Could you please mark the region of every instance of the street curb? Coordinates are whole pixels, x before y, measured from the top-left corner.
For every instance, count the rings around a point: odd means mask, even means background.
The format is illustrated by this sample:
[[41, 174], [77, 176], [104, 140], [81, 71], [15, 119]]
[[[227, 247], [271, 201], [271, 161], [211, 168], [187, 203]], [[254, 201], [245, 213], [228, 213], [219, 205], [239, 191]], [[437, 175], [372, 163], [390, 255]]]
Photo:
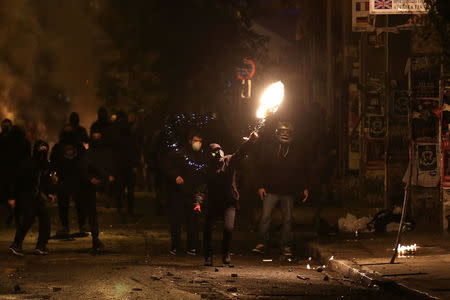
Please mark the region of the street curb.
[[401, 292], [403, 295], [408, 296], [408, 299], [433, 299], [431, 300], [441, 299], [432, 296], [425, 292], [412, 288], [400, 283], [395, 282], [394, 280], [383, 278], [381, 274], [375, 271], [365, 267], [363, 267], [350, 260], [342, 259], [337, 259], [329, 260], [335, 254], [316, 243], [311, 242], [307, 244], [307, 250], [309, 255], [319, 260], [323, 264], [327, 265], [332, 270], [341, 274], [345, 277], [361, 285], [371, 287], [379, 286], [382, 289], [390, 290], [394, 289]]

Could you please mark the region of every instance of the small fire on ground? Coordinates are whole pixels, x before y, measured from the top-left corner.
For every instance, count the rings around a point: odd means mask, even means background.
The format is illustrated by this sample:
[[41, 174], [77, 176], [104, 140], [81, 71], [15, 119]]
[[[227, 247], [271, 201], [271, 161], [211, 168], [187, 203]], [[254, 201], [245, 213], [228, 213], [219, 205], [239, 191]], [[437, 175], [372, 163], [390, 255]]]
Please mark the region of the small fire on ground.
[[403, 245], [399, 244], [398, 247], [398, 257], [406, 257], [415, 254], [418, 248], [417, 244], [407, 245]]

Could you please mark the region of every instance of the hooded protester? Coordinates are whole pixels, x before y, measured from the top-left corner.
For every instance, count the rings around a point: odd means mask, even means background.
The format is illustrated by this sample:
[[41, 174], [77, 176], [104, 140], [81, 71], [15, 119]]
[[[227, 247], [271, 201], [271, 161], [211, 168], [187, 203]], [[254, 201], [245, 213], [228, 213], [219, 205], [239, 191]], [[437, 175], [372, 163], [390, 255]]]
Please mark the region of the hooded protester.
[[48, 254], [47, 244], [50, 234], [50, 221], [47, 206], [47, 201], [52, 203], [56, 200], [52, 190], [52, 185], [51, 174], [48, 158], [48, 153], [49, 147], [47, 143], [41, 140], [37, 140], [33, 148], [33, 155], [22, 160], [17, 167], [17, 172], [10, 185], [9, 198], [8, 202], [11, 207], [15, 208], [18, 216], [18, 221], [17, 228], [13, 244], [9, 248], [12, 253], [19, 256], [23, 256], [24, 254], [22, 247], [23, 240], [37, 217], [39, 222], [39, 234], [34, 253], [40, 255], [44, 255]]
[[[9, 156], [10, 146], [10, 136], [12, 124], [11, 120], [5, 119], [1, 122], [0, 145], [0, 164], [4, 169], [0, 174], [0, 203], [5, 205], [7, 201], [8, 191], [8, 180], [10, 172], [9, 170], [5, 168], [9, 164], [10, 154]], [[12, 222], [12, 218], [13, 216], [11, 208], [6, 222], [9, 226]]]
[[96, 205], [96, 192], [104, 190], [108, 185], [115, 184], [117, 176], [117, 169], [114, 160], [114, 156], [110, 148], [106, 143], [102, 134], [99, 128], [94, 127], [91, 132], [91, 139], [89, 148], [82, 157], [81, 164], [81, 188], [85, 194], [82, 198], [82, 205], [89, 222], [92, 238], [92, 251], [96, 252], [102, 250], [104, 247], [103, 243], [99, 240], [99, 235], [97, 214]]
[[118, 150], [114, 152], [116, 153], [118, 166], [120, 177], [118, 178], [120, 186], [120, 193], [117, 197], [118, 201], [118, 209], [121, 210], [123, 200], [126, 200], [127, 204], [128, 213], [130, 216], [134, 215], [134, 203], [135, 199], [134, 194], [134, 190], [136, 182], [136, 177], [140, 161], [136, 135], [134, 131], [132, 131], [132, 124], [129, 123], [125, 113], [119, 112], [117, 121], [116, 121], [118, 130], [117, 131], [118, 140], [115, 147], [112, 148]]
[[98, 109], [97, 116], [97, 120], [91, 125], [90, 132], [92, 138], [92, 136], [93, 131], [100, 132], [105, 140], [105, 141], [109, 138], [108, 135], [109, 128], [111, 124], [110, 120], [108, 118], [108, 112], [106, 108], [102, 106]]
[[77, 140], [80, 144], [86, 144], [89, 142], [89, 138], [86, 130], [84, 127], [80, 126], [80, 121], [79, 114], [75, 112], [72, 112], [69, 117], [69, 123], [72, 127], [74, 133]]
[[232, 233], [234, 226], [235, 214], [239, 199], [239, 194], [236, 183], [236, 169], [240, 161], [244, 159], [250, 148], [258, 138], [257, 133], [252, 132], [247, 142], [241, 146], [239, 150], [232, 155], [225, 155], [221, 146], [217, 144], [210, 144], [208, 154], [209, 158], [206, 177], [206, 183], [196, 195], [194, 201], [195, 205], [194, 210], [200, 212], [202, 204], [205, 208], [205, 223], [203, 240], [204, 244], [205, 266], [212, 266], [213, 262], [213, 253], [211, 245], [212, 233], [212, 229], [216, 220], [220, 218], [224, 221], [223, 242], [223, 262], [226, 266], [231, 264], [230, 248], [232, 239]]
[[[76, 133], [72, 130], [65, 130], [61, 133], [59, 141], [52, 149], [50, 157], [51, 168], [56, 172], [59, 179], [58, 184], [58, 210], [62, 228], [56, 232], [56, 236], [63, 238], [69, 236], [69, 206], [71, 198], [75, 203], [77, 212], [79, 229], [79, 236], [86, 236], [86, 230], [85, 225], [86, 219], [81, 205], [82, 199], [84, 196], [81, 187], [81, 158], [85, 150]], [[73, 128], [70, 124], [64, 128]]]
[[259, 242], [253, 250], [256, 253], [264, 253], [265, 247], [269, 239], [268, 235], [272, 213], [277, 204], [280, 203], [282, 216], [282, 225], [281, 240], [282, 252], [284, 256], [292, 256], [291, 246], [292, 236], [291, 229], [293, 208], [295, 198], [301, 195], [304, 203], [307, 199], [309, 194], [308, 187], [309, 189], [310, 174], [309, 167], [310, 163], [306, 158], [307, 149], [298, 149], [293, 141], [294, 137], [294, 128], [290, 122], [278, 122], [274, 135], [260, 139], [260, 147], [258, 147], [257, 163], [259, 168], [258, 189], [258, 194], [263, 204], [263, 211], [260, 223], [259, 234]]
[[163, 169], [165, 170], [169, 186], [169, 194], [167, 206], [169, 214], [171, 237], [172, 244], [170, 254], [176, 255], [181, 246], [181, 227], [184, 222], [186, 224], [187, 238], [187, 254], [196, 255], [198, 251], [198, 214], [193, 211], [193, 200], [198, 188], [204, 181], [206, 166], [204, 154], [202, 150], [202, 138], [200, 133], [192, 131], [189, 135], [188, 139], [189, 143], [178, 149], [171, 152], [165, 157]]

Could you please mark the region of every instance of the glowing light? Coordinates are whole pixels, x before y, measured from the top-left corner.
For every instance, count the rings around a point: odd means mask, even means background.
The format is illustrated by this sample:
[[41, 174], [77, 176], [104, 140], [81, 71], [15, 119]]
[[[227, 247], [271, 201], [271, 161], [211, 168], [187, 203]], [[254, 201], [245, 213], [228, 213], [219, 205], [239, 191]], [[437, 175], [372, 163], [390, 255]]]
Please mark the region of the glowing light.
[[307, 269], [310, 270], [311, 268], [311, 267], [308, 263], [307, 265]]
[[262, 96], [260, 101], [260, 105], [257, 111], [257, 119], [265, 119], [268, 115], [277, 111], [284, 98], [284, 86], [282, 82], [278, 81], [269, 86], [264, 92]]
[[414, 254], [416, 252], [417, 248], [417, 244], [407, 245], [407, 246], [399, 244], [398, 247], [398, 256], [401, 257], [405, 255], [406, 254]]

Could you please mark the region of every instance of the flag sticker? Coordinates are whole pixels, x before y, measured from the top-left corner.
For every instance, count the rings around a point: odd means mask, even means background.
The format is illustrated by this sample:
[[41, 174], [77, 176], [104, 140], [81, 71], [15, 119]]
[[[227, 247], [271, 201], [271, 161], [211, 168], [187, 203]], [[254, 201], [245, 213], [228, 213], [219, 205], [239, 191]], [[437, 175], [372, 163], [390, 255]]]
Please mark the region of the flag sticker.
[[391, 0], [375, 0], [374, 3], [374, 7], [376, 10], [380, 10], [391, 9], [393, 8], [393, 1]]
[[356, 2], [356, 11], [369, 11], [369, 2], [367, 1], [363, 1], [365, 2]]

